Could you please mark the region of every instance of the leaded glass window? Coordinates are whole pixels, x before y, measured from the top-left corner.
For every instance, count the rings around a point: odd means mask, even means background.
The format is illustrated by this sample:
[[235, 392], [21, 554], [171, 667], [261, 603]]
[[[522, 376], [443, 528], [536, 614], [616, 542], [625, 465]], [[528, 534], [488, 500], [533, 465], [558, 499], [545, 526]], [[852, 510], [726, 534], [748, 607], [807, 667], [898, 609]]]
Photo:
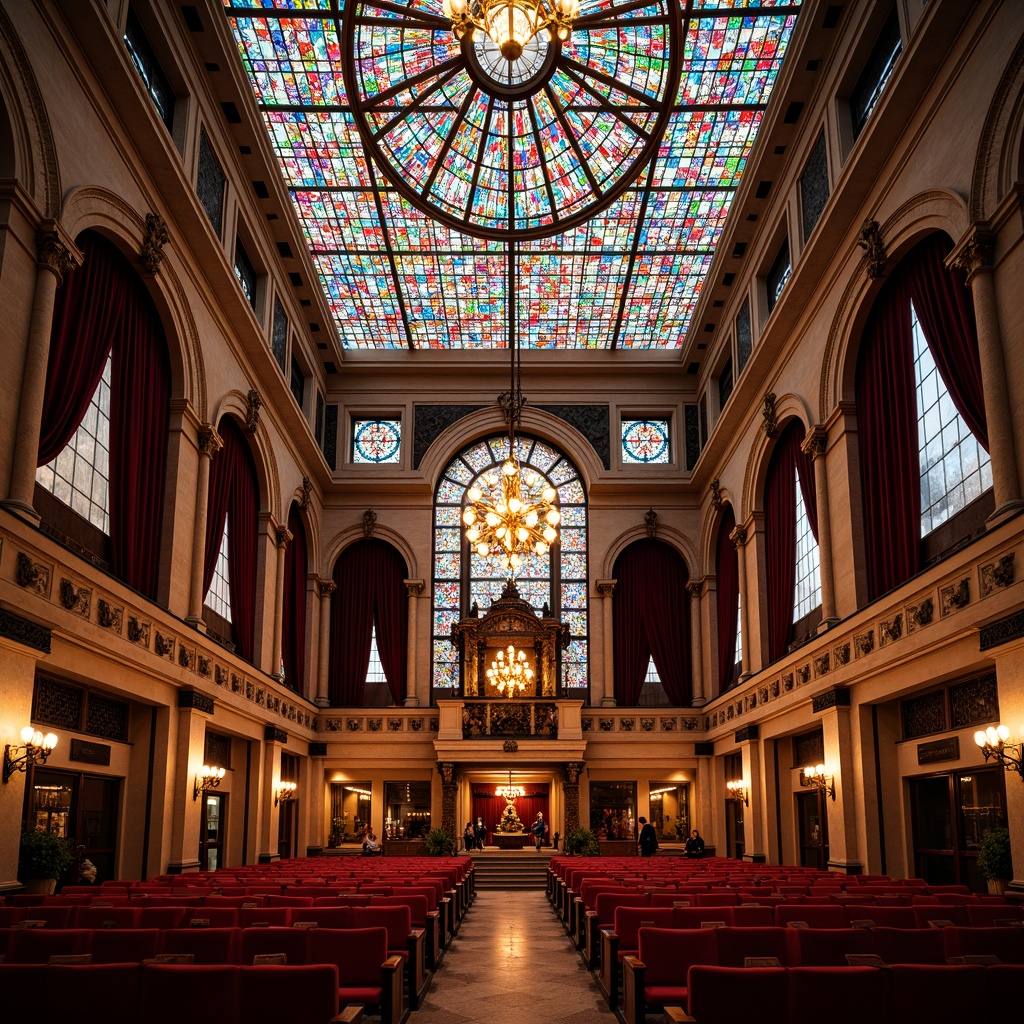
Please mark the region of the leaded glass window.
[[795, 479], [796, 496], [796, 578], [794, 610], [794, 622], [798, 621], [821, 604], [820, 569], [820, 553], [818, 544], [812, 531], [804, 502], [799, 476]]
[[958, 412], [939, 373], [915, 310], [911, 307], [918, 418], [918, 431], [921, 486], [921, 532], [924, 537], [992, 486], [991, 460]]
[[111, 360], [109, 354], [102, 375], [84, 417], [75, 434], [63, 450], [52, 461], [36, 470], [36, 482], [104, 533], [109, 535], [109, 451]]
[[229, 575], [228, 536], [228, 520], [226, 517], [217, 560], [209, 589], [206, 595], [204, 603], [214, 612], [230, 623], [232, 621], [231, 614]]
[[727, 360], [719, 374], [718, 382], [719, 398], [719, 410], [721, 411], [725, 406], [732, 392], [734, 384], [732, 359]]
[[[500, 436], [477, 441], [454, 459], [445, 470], [435, 494], [432, 645], [432, 686], [437, 695], [455, 694], [459, 686], [458, 654], [450, 642], [452, 625], [467, 614], [475, 603], [482, 613], [500, 596], [506, 576], [497, 561], [468, 551], [461, 520], [467, 490], [485, 475], [497, 471], [508, 455], [508, 437]], [[521, 596], [540, 614], [546, 603], [552, 615], [569, 625], [570, 644], [562, 653], [561, 682], [563, 690], [585, 696], [588, 683], [588, 529], [586, 499], [583, 484], [574, 465], [557, 449], [543, 441], [521, 436], [516, 438], [516, 454], [524, 470], [531, 469], [556, 489], [561, 521], [558, 541], [545, 556], [528, 555], [515, 580]]]
[[376, 636], [376, 628], [374, 624], [371, 633], [371, 637], [370, 654], [365, 682], [371, 684], [387, 684], [387, 678], [382, 665], [379, 653]]
[[175, 96], [166, 77], [134, 12], [129, 8], [126, 23], [124, 41], [132, 62], [139, 74], [146, 90], [153, 102], [161, 119], [169, 130], [172, 130], [175, 101]]
[[902, 52], [902, 43], [897, 12], [894, 6], [865, 65], [864, 69], [850, 96], [850, 104], [854, 138], [859, 136], [877, 103], [891, 75], [896, 62]]
[[353, 421], [353, 463], [399, 463], [401, 451], [401, 419], [357, 419]]
[[788, 240], [783, 243], [774, 263], [768, 273], [766, 281], [768, 304], [769, 311], [773, 310], [783, 291], [791, 275], [792, 269]]
[[275, 297], [273, 305], [273, 316], [271, 346], [274, 357], [283, 373], [285, 372], [286, 364], [288, 325], [288, 317], [279, 299]]
[[752, 352], [752, 330], [749, 298], [746, 298], [736, 317], [737, 358], [738, 362], [738, 373], [742, 372]]
[[200, 129], [196, 188], [198, 197], [219, 238], [223, 227], [223, 214], [226, 183], [226, 177], [204, 129]]
[[256, 303], [257, 274], [240, 240], [236, 240], [234, 267], [235, 275], [241, 286], [244, 295], [250, 306], [255, 309]]
[[813, 231], [829, 198], [829, 186], [826, 143], [824, 133], [820, 133], [801, 174], [800, 185], [804, 242], [808, 239]]
[[665, 419], [630, 419], [622, 421], [622, 462], [628, 464], [670, 463], [669, 421]]

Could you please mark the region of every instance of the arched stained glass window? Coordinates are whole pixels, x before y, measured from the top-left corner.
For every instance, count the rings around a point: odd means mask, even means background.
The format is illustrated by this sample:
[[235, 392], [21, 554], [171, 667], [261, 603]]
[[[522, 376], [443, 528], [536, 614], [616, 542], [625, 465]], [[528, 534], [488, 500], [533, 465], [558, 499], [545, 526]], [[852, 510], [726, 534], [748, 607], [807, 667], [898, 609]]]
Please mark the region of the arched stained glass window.
[[[451, 627], [475, 605], [484, 613], [504, 588], [505, 573], [497, 561], [468, 551], [461, 520], [468, 488], [486, 474], [497, 470], [508, 455], [508, 438], [502, 435], [475, 442], [452, 461], [443, 474], [435, 495], [432, 643], [432, 686], [438, 696], [458, 692], [458, 653], [450, 642]], [[556, 489], [561, 519], [558, 543], [545, 556], [529, 555], [515, 580], [520, 594], [540, 614], [547, 603], [551, 614], [569, 625], [570, 644], [562, 653], [561, 683], [564, 689], [586, 695], [588, 678], [587, 514], [585, 490], [576, 468], [563, 454], [544, 441], [517, 435], [517, 456], [524, 469], [531, 468]]]

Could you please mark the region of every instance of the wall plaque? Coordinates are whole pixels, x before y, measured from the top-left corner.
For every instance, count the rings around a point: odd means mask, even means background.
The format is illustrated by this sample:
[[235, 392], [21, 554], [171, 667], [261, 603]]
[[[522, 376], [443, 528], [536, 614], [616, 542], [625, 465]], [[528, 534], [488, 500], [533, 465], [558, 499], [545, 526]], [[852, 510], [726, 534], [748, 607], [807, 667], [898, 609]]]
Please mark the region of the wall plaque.
[[956, 760], [960, 759], [959, 742], [959, 737], [953, 736], [918, 744], [917, 748], [919, 765], [922, 765], [945, 761]]
[[111, 749], [109, 745], [86, 741], [79, 739], [71, 739], [71, 745], [70, 760], [95, 765], [110, 766]]

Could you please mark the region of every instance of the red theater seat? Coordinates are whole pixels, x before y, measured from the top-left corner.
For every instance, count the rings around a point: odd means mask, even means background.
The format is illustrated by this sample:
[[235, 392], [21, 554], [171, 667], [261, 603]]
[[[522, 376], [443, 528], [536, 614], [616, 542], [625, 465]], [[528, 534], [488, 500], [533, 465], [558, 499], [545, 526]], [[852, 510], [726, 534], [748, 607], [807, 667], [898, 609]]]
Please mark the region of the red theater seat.
[[239, 964], [241, 928], [182, 928], [164, 931], [161, 946], [161, 953], [189, 953], [193, 955], [195, 965], [235, 965]]
[[8, 949], [10, 962], [16, 964], [47, 964], [51, 956], [78, 955], [88, 953], [91, 931], [83, 929], [29, 928], [31, 929], [12, 929]]
[[70, 1020], [77, 1024], [108, 1024], [139, 1019], [139, 1002], [141, 983], [141, 968], [134, 962], [83, 965], [53, 965], [48, 970], [44, 1018], [54, 1021]]
[[718, 952], [718, 964], [725, 967], [743, 967], [746, 957], [775, 957], [781, 966], [787, 966], [789, 959], [789, 953], [787, 941], [787, 929], [775, 927], [767, 928], [752, 928], [728, 927], [717, 930]]
[[902, 929], [881, 927], [874, 929], [875, 951], [887, 964], [921, 964], [942, 965], [946, 963], [945, 941], [941, 929]]
[[142, 978], [139, 1019], [149, 1024], [199, 1024], [238, 1020], [239, 984], [238, 967], [225, 965], [200, 965], [147, 964], [141, 968]]
[[154, 958], [160, 950], [161, 933], [158, 929], [137, 928], [133, 929], [103, 929], [92, 932], [89, 947], [94, 964], [115, 964], [138, 963], [144, 960]]
[[[791, 969], [788, 973], [789, 988], [788, 999], [789, 1011], [788, 1024], [819, 1024], [823, 1019], [832, 1024], [854, 1024], [887, 1019], [885, 1010], [888, 1000], [888, 974], [873, 967], [805, 967]], [[887, 1018], [894, 1021], [920, 1019], [935, 1024], [928, 1017]]]
[[339, 1003], [338, 971], [333, 965], [324, 964], [309, 966], [244, 966], [239, 969], [240, 992], [240, 1020], [246, 1024], [327, 1024], [338, 1013]]
[[839, 928], [791, 929], [794, 934], [789, 935], [792, 962], [805, 967], [847, 967], [846, 954], [875, 954], [874, 936], [871, 931], [861, 928]]
[[308, 929], [283, 927], [243, 929], [241, 933], [241, 946], [240, 961], [244, 966], [252, 965], [256, 956], [261, 955], [285, 953], [287, 965], [302, 965], [308, 963]]
[[759, 1024], [792, 1024], [789, 1018], [787, 970], [780, 968], [752, 968], [739, 970], [714, 966], [694, 965], [688, 971], [688, 1013], [700, 1024], [749, 1024], [753, 1019]]
[[898, 965], [891, 969], [893, 995], [890, 1019], [896, 1021], [924, 1020], [931, 1024], [959, 1024], [977, 1018], [982, 1007], [990, 1005], [986, 999], [986, 968], [978, 966]]

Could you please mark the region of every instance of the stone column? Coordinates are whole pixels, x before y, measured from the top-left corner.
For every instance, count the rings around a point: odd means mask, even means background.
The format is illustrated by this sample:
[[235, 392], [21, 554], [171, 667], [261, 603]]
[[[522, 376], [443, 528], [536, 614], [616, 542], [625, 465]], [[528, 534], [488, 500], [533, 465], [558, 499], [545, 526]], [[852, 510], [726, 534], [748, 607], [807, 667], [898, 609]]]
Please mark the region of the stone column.
[[174, 762], [170, 855], [168, 869], [171, 874], [198, 870], [201, 866], [198, 858], [202, 805], [202, 795], [196, 792], [196, 782], [205, 759], [205, 738], [208, 716], [212, 717], [215, 709], [213, 699], [197, 691], [179, 690], [178, 697], [176, 739]]
[[836, 687], [812, 698], [812, 710], [821, 715], [826, 775], [833, 787], [833, 795], [826, 792], [822, 797], [828, 821], [829, 857], [828, 868], [851, 874], [860, 874], [863, 868], [858, 855], [858, 806], [861, 800], [857, 766], [860, 760], [859, 744], [854, 744], [851, 718], [850, 691], [844, 687]]
[[[701, 597], [703, 589], [703, 581], [689, 581], [686, 586], [691, 598], [690, 619], [690, 625], [692, 685], [692, 696], [691, 703], [695, 706], [702, 706], [705, 702], [703, 672], [703, 631], [701, 627], [702, 609]], [[697, 621], [697, 629], [693, 628], [695, 616]]]
[[994, 238], [985, 225], [975, 224], [972, 228], [972, 235], [951, 257], [951, 264], [964, 272], [971, 288], [977, 325], [978, 347], [996, 508], [989, 520], [993, 524], [1024, 507], [1021, 496], [1009, 393], [1009, 383], [1006, 376], [1002, 338], [993, 283]]
[[404, 579], [404, 584], [407, 590], [408, 602], [407, 659], [406, 695], [404, 702], [405, 706], [414, 707], [420, 706], [421, 702], [416, 686], [417, 672], [417, 600], [424, 590], [425, 581], [421, 579]]
[[830, 517], [828, 479], [826, 460], [827, 433], [824, 427], [819, 425], [811, 428], [800, 447], [813, 458], [816, 494], [816, 506], [818, 525], [818, 536], [822, 617], [820, 627], [822, 632], [839, 622], [836, 612]]
[[579, 779], [585, 767], [585, 762], [580, 761], [565, 763], [565, 779], [563, 783], [564, 813], [564, 831], [563, 835], [580, 827], [579, 783]]
[[81, 262], [81, 255], [69, 240], [64, 239], [61, 231], [51, 222], [47, 229], [39, 234], [37, 240], [37, 272], [21, 385], [21, 391], [8, 497], [2, 504], [16, 514], [37, 524], [41, 518], [33, 506], [35, 479], [56, 290], [66, 273]]
[[457, 787], [456, 765], [452, 762], [439, 761], [435, 764], [442, 780], [442, 813], [441, 828], [457, 840], [459, 833], [457, 826]]
[[320, 707], [329, 707], [328, 685], [329, 677], [330, 630], [330, 615], [331, 597], [337, 587], [332, 580], [320, 578], [318, 582], [320, 605], [319, 650], [319, 662], [315, 703]]
[[747, 530], [737, 526], [730, 534], [730, 538], [733, 542], [737, 550], [738, 574], [738, 586], [740, 602], [740, 625], [742, 637], [741, 648], [741, 670], [740, 681], [744, 681], [751, 676], [750, 657], [751, 636], [749, 626], [749, 614], [750, 602], [748, 598], [747, 587], [746, 558], [745, 546], [747, 539]]
[[593, 706], [617, 706], [614, 694], [614, 652], [613, 629], [613, 595], [617, 580], [613, 579], [596, 580], [597, 590], [602, 599], [603, 656], [603, 677], [599, 685], [592, 688], [591, 701]]
[[193, 526], [193, 537], [189, 613], [185, 620], [195, 628], [203, 630], [202, 605], [204, 594], [203, 586], [206, 534], [208, 514], [210, 464], [213, 457], [223, 446], [215, 428], [209, 424], [200, 428], [197, 439], [199, 454]]
[[280, 784], [282, 749], [288, 739], [287, 731], [272, 725], [266, 725], [264, 732], [264, 739], [262, 783], [260, 791], [260, 798], [262, 805], [258, 832], [259, 840], [258, 863], [268, 863], [280, 860], [278, 844], [278, 832], [281, 809], [279, 805], [275, 807], [275, 790]]
[[748, 804], [744, 813], [744, 849], [743, 860], [762, 864], [766, 860], [765, 847], [765, 818], [767, 803], [762, 783], [759, 732], [758, 725], [751, 725], [736, 731], [735, 738], [740, 744], [743, 770], [743, 780], [746, 784], [748, 795]]
[[[279, 681], [283, 681], [282, 648], [283, 614], [284, 587], [285, 583], [284, 572], [287, 545], [292, 539], [292, 534], [284, 527], [272, 524], [277, 552], [276, 561], [275, 595], [271, 660], [271, 675]], [[291, 681], [289, 685], [293, 685], [301, 681]]]

